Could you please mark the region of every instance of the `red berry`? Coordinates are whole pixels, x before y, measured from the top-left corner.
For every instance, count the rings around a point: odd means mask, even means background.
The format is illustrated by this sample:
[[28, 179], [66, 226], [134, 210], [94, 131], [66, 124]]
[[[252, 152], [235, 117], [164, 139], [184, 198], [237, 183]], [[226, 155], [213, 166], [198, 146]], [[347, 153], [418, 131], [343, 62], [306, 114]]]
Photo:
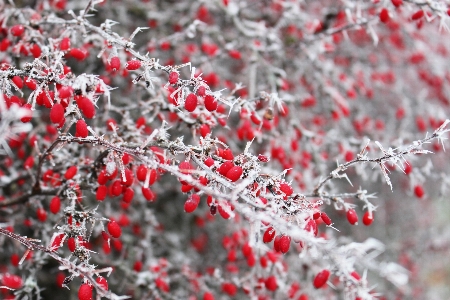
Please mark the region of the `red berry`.
[[58, 94], [60, 98], [65, 99], [69, 98], [73, 93], [73, 88], [69, 86], [63, 86], [58, 90]]
[[129, 187], [128, 186], [123, 194], [123, 196], [122, 200], [127, 203], [130, 203], [132, 200], [134, 196], [134, 190], [131, 188]]
[[112, 57], [110, 61], [110, 67], [114, 70], [119, 70], [120, 68], [121, 63], [119, 58], [115, 56], [116, 57]]
[[286, 235], [284, 235], [280, 237], [279, 244], [279, 249], [282, 253], [286, 253], [288, 252], [290, 247], [291, 237]]
[[45, 222], [47, 218], [47, 212], [41, 207], [39, 208], [38, 208], [36, 213], [37, 217], [38, 220], [42, 222]]
[[74, 252], [76, 248], [76, 242], [74, 237], [70, 237], [67, 241], [67, 244], [69, 251]]
[[275, 291], [278, 287], [277, 280], [275, 276], [269, 276], [265, 281], [265, 287], [270, 291]]
[[210, 95], [206, 95], [204, 99], [204, 104], [206, 109], [211, 112], [216, 110], [218, 106], [218, 102], [214, 96]]
[[108, 190], [108, 188], [104, 185], [100, 185], [97, 189], [96, 193], [96, 197], [97, 201], [103, 201], [106, 197]]
[[385, 8], [383, 8], [380, 12], [379, 17], [381, 22], [386, 23], [388, 22], [390, 18], [388, 10]]
[[144, 197], [147, 201], [153, 201], [155, 200], [155, 196], [153, 192], [152, 192], [150, 188], [148, 188], [142, 187], [141, 190]]
[[108, 231], [112, 237], [117, 238], [119, 238], [121, 235], [121, 229], [117, 222], [113, 221], [110, 221], [107, 226], [108, 230]]
[[373, 214], [373, 212], [371, 212], [367, 211], [367, 213], [366, 211], [363, 217], [363, 223], [366, 227], [367, 226], [371, 225], [374, 219]]
[[86, 54], [83, 50], [76, 48], [72, 48], [69, 52], [70, 56], [71, 56], [80, 61], [84, 60], [86, 58]]
[[418, 10], [418, 11], [414, 13], [411, 17], [412, 20], [416, 20], [421, 19], [424, 15], [424, 11], [422, 10]]
[[419, 198], [422, 198], [423, 197], [425, 193], [423, 187], [421, 185], [417, 185], [414, 187], [414, 191], [415, 195]]
[[73, 178], [76, 175], [77, 171], [77, 166], [72, 166], [70, 167], [66, 170], [65, 175], [64, 174], [65, 179], [69, 180]]
[[205, 292], [203, 296], [203, 300], [215, 300], [214, 296], [213, 294], [209, 292]]
[[232, 209], [230, 204], [228, 202], [224, 201], [218, 205], [218, 210], [221, 217], [225, 219], [229, 219], [231, 217], [231, 213]]
[[62, 39], [60, 43], [60, 47], [59, 45], [61, 51], [65, 51], [69, 49], [70, 47], [70, 39], [66, 37]]
[[111, 195], [114, 197], [118, 196], [122, 194], [122, 184], [120, 179], [116, 179], [110, 187]]
[[326, 269], [324, 270], [323, 270], [316, 275], [314, 279], [313, 284], [316, 289], [318, 289], [325, 285], [330, 275], [330, 271]]
[[263, 237], [263, 241], [264, 243], [268, 243], [272, 241], [274, 239], [276, 232], [273, 227], [268, 227], [264, 233]]
[[79, 108], [86, 117], [86, 118], [91, 119], [95, 116], [95, 107], [91, 100], [85, 97], [81, 97], [80, 99], [79, 97], [77, 103]]
[[230, 57], [236, 60], [240, 60], [241, 58], [241, 53], [237, 50], [230, 50], [228, 53]]
[[82, 119], [79, 119], [76, 124], [76, 137], [86, 138], [87, 137], [89, 132], [87, 126], [86, 122]]
[[30, 78], [25, 77], [25, 84], [29, 89], [34, 90], [37, 88], [37, 84], [35, 80]]
[[398, 7], [402, 5], [403, 1], [404, 0], [391, 0], [392, 4], [396, 7]]
[[326, 213], [322, 212], [321, 214], [321, 218], [324, 223], [329, 226], [330, 224], [331, 226], [332, 222], [328, 215]]
[[222, 284], [222, 291], [229, 295], [230, 296], [235, 296], [237, 292], [237, 287], [232, 283], [226, 282]]
[[81, 285], [78, 292], [78, 296], [79, 300], [92, 300], [92, 286], [88, 285], [90, 284], [83, 284]]
[[96, 281], [99, 285], [100, 286], [105, 290], [108, 290], [108, 285], [107, 281], [104, 277], [100, 276], [96, 278]]
[[51, 123], [60, 124], [64, 119], [64, 108], [61, 104], [57, 103], [55, 104], [54, 104], [50, 111], [50, 120], [53, 122]]
[[1, 285], [3, 285], [9, 288], [13, 289], [17, 289], [21, 288], [23, 284], [22, 279], [22, 278], [16, 275], [5, 273], [2, 278], [1, 281]]
[[200, 201], [200, 197], [196, 194], [193, 194], [193, 195], [189, 197], [185, 203], [184, 208], [185, 212], [190, 213], [192, 213], [198, 206]]
[[131, 60], [127, 62], [126, 67], [127, 70], [135, 70], [140, 68], [141, 66], [141, 62], [138, 60]]
[[11, 79], [15, 85], [20, 89], [24, 88], [23, 87], [23, 79], [22, 81], [21, 77], [17, 76], [15, 76]]
[[38, 44], [32, 44], [31, 48], [30, 46], [30, 51], [34, 58], [39, 58], [41, 56], [42, 52], [42, 51]]
[[189, 112], [193, 112], [196, 109], [197, 105], [198, 102], [197, 97], [194, 93], [191, 93], [186, 97], [184, 105], [185, 109]]
[[355, 210], [353, 209], [349, 209], [347, 212], [347, 219], [350, 224], [353, 225], [357, 224], [358, 220], [358, 216]]
[[200, 86], [199, 86], [196, 92], [197, 95], [201, 97], [205, 96], [206, 90], [206, 88], [202, 85]]
[[32, 168], [34, 164], [34, 160], [33, 156], [29, 156], [25, 161], [24, 166], [25, 169], [30, 169]]
[[142, 182], [145, 181], [148, 169], [147, 170], [146, 166], [141, 164], [137, 169], [136, 174], [137, 179]]
[[186, 174], [190, 174], [194, 168], [190, 163], [185, 161], [186, 162], [181, 162], [179, 166], [179, 169], [181, 173]]
[[288, 196], [292, 195], [293, 191], [293, 189], [289, 184], [285, 183], [281, 183], [280, 186], [280, 190], [287, 196]]
[[54, 213], [52, 214], [57, 214], [59, 212], [61, 205], [61, 201], [59, 197], [57, 196], [56, 196], [52, 198], [49, 206], [50, 212]]
[[226, 174], [226, 177], [233, 182], [237, 181], [241, 176], [243, 172], [242, 167], [238, 166], [235, 166], [231, 168], [230, 169]]
[[177, 72], [171, 72], [169, 75], [169, 83], [172, 84], [176, 84], [178, 81], [179, 76]]
[[11, 27], [10, 31], [13, 36], [20, 36], [24, 33], [25, 29], [26, 28], [22, 25], [15, 25]]
[[206, 124], [202, 124], [200, 127], [200, 133], [202, 137], [206, 137], [211, 131], [210, 127]]

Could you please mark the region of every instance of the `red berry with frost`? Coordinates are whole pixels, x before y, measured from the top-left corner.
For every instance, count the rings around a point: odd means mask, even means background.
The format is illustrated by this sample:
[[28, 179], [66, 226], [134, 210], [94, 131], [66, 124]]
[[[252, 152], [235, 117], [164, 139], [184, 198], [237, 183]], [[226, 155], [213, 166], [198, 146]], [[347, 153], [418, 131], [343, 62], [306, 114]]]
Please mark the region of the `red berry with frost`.
[[403, 4], [403, 0], [391, 0], [392, 4], [396, 7], [398, 7], [402, 5]]
[[279, 251], [283, 253], [283, 254], [288, 252], [290, 248], [291, 238], [290, 236], [284, 235], [280, 237], [279, 244]]
[[9, 288], [14, 289], [18, 289], [22, 287], [23, 283], [22, 278], [16, 275], [5, 273], [2, 278], [1, 281], [1, 285], [3, 285]]
[[185, 161], [186, 162], [181, 162], [179, 166], [179, 169], [181, 173], [186, 174], [190, 174], [194, 169], [194, 168], [190, 163]]
[[184, 106], [187, 111], [192, 112], [196, 109], [198, 101], [197, 97], [195, 94], [191, 93], [186, 97], [185, 101]]
[[119, 58], [115, 56], [116, 57], [112, 57], [110, 61], [110, 66], [112, 70], [119, 70], [120, 68], [121, 63]]
[[281, 183], [280, 186], [280, 190], [287, 196], [289, 196], [293, 194], [293, 189], [289, 184], [285, 183]]
[[196, 92], [197, 95], [201, 97], [205, 96], [206, 92], [206, 88], [205, 87], [201, 85], [202, 86], [199, 86]]
[[61, 104], [57, 103], [55, 104], [54, 104], [50, 111], [50, 119], [52, 122], [53, 123], [57, 124], [61, 123], [64, 119], [64, 108]]
[[87, 137], [89, 132], [87, 126], [86, 122], [82, 119], [79, 119], [76, 124], [76, 137], [85, 138]]
[[216, 110], [218, 107], [218, 102], [214, 96], [210, 95], [206, 95], [204, 98], [204, 104], [206, 109], [211, 112]]
[[51, 213], [56, 214], [59, 212], [61, 205], [61, 201], [59, 197], [57, 196], [56, 196], [51, 199], [49, 207]]
[[112, 237], [117, 238], [119, 238], [120, 237], [122, 232], [120, 227], [117, 222], [113, 221], [110, 221], [107, 226], [108, 231]]
[[106, 279], [104, 277], [100, 276], [96, 278], [96, 281], [100, 287], [101, 286], [104, 290], [108, 290], [108, 283]]
[[358, 220], [358, 216], [355, 210], [353, 209], [349, 209], [347, 212], [347, 219], [350, 224], [353, 225], [357, 224]]
[[263, 241], [264, 243], [268, 243], [272, 241], [274, 239], [276, 232], [274, 228], [272, 227], [268, 227], [270, 228], [267, 228], [263, 235]]
[[126, 67], [127, 70], [136, 70], [140, 68], [141, 66], [141, 62], [138, 60], [131, 60], [127, 62]]
[[73, 178], [76, 174], [78, 169], [77, 170], [77, 166], [73, 166], [69, 167], [66, 171], [64, 176], [65, 178], [65, 179], [69, 180]]
[[22, 81], [21, 77], [17, 76], [15, 76], [11, 79], [15, 85], [20, 89], [22, 89], [24, 84], [23, 83], [23, 79]]
[[232, 209], [230, 204], [228, 202], [224, 201], [220, 203], [217, 208], [219, 213], [223, 219], [228, 219], [231, 217], [231, 213]]
[[318, 289], [324, 286], [326, 283], [330, 275], [330, 271], [326, 269], [324, 270], [323, 270], [316, 275], [313, 281], [313, 284], [316, 289]]
[[16, 36], [21, 36], [24, 32], [25, 31], [25, 27], [22, 25], [15, 25], [11, 27], [10, 31], [12, 35], [18, 37]]
[[81, 300], [92, 300], [93, 295], [92, 294], [93, 287], [88, 284], [85, 283], [81, 285], [78, 292], [78, 299]]
[[169, 75], [169, 83], [172, 84], [176, 84], [178, 82], [179, 74], [176, 72], [171, 72]]
[[190, 213], [192, 213], [198, 206], [200, 201], [200, 197], [196, 194], [194, 194], [190, 196], [185, 203], [184, 208], [185, 212]]
[[264, 283], [265, 283], [265, 287], [270, 291], [275, 291], [278, 287], [277, 280], [275, 276], [271, 276], [267, 278]]
[[77, 102], [78, 106], [87, 119], [92, 119], [95, 115], [95, 111], [96, 113], [95, 107], [91, 100], [90, 99], [85, 97], [81, 97]]
[[326, 213], [322, 212], [321, 214], [321, 218], [324, 223], [329, 226], [333, 223], [332, 222], [328, 215]]
[[233, 166], [235, 167], [230, 168], [228, 172], [227, 172], [225, 177], [227, 177], [230, 181], [234, 182], [238, 180], [241, 176], [243, 172], [242, 167], [238, 166]]
[[367, 213], [366, 211], [363, 217], [363, 223], [366, 227], [367, 226], [371, 225], [374, 219], [373, 214], [373, 212], [371, 212], [367, 211]]

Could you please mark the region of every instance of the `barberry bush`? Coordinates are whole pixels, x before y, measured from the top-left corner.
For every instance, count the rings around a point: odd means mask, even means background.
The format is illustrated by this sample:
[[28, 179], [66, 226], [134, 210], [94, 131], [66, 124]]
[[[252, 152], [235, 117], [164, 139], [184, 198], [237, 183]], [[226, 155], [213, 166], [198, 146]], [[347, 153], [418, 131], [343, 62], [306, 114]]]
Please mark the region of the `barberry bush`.
[[0, 295], [1, 299], [286, 299], [443, 299], [448, 297], [450, 231], [448, 227], [448, 156], [446, 152], [450, 108], [449, 1], [395, 0], [317, 0], [111, 1], [30, 0], [0, 2]]

